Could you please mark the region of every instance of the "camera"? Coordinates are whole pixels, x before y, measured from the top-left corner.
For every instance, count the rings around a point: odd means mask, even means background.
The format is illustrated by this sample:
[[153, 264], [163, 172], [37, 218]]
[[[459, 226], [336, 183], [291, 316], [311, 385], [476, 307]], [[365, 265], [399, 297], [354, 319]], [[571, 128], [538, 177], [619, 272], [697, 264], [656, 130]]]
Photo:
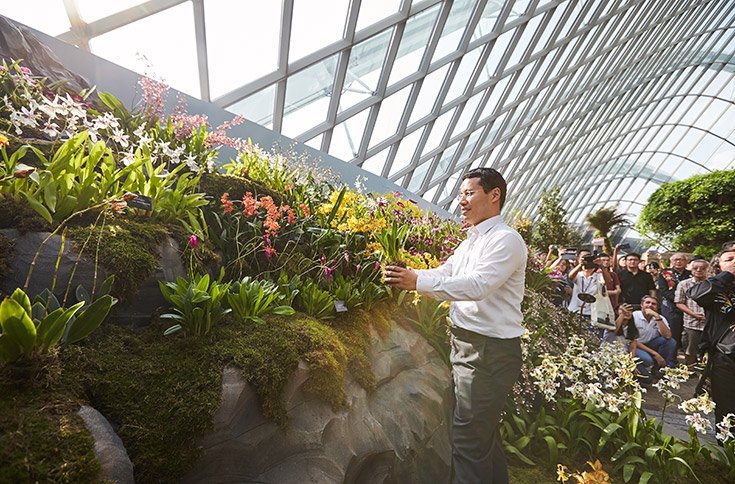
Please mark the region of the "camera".
[[575, 248], [566, 248], [566, 253], [561, 256], [562, 261], [563, 260], [572, 260], [576, 259], [577, 249]]
[[599, 265], [593, 262], [599, 256], [593, 255], [588, 255], [583, 258], [583, 265], [585, 269], [598, 269]]

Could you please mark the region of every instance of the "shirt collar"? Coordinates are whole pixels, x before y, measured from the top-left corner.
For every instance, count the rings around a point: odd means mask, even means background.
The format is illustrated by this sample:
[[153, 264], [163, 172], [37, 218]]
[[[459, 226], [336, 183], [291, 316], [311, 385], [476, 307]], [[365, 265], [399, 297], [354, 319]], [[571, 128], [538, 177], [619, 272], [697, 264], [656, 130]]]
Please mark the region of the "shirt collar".
[[476, 230], [478, 234], [485, 234], [491, 230], [495, 226], [503, 222], [502, 215], [497, 215], [487, 219], [473, 227], [472, 230]]

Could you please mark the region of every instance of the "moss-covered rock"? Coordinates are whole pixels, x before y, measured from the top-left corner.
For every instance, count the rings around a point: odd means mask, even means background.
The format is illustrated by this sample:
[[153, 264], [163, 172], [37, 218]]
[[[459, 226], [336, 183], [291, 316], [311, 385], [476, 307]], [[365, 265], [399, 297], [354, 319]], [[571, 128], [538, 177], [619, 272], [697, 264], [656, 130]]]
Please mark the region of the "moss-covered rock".
[[152, 276], [159, 265], [157, 250], [166, 237], [173, 231], [169, 226], [151, 223], [148, 219], [140, 221], [124, 216], [111, 216], [104, 223], [84, 220], [76, 221], [68, 230], [68, 236], [76, 241], [78, 251], [86, 244], [84, 255], [93, 261], [98, 256], [99, 262], [108, 272], [116, 275], [112, 293], [123, 300], [127, 300], [137, 293], [140, 282]]
[[[80, 417], [74, 413], [79, 404], [71, 390], [58, 381], [60, 365], [53, 355], [31, 364], [32, 368], [25, 368], [14, 365], [6, 365], [0, 368], [0, 463], [0, 483], [38, 482], [82, 482], [89, 483], [100, 482], [100, 467], [95, 457], [93, 440]], [[19, 378], [25, 370], [30, 371], [35, 378]]]
[[13, 240], [0, 234], [0, 282], [9, 274], [10, 270], [10, 266], [9, 262], [13, 255], [14, 244]]
[[229, 193], [229, 200], [241, 200], [248, 191], [257, 199], [263, 196], [271, 196], [277, 205], [281, 205], [283, 201], [283, 195], [273, 190], [264, 183], [233, 175], [228, 175], [214, 172], [203, 175], [200, 181], [200, 189], [213, 197], [212, 210], [219, 211], [221, 206], [220, 199], [224, 193]]
[[16, 201], [13, 197], [2, 198], [0, 195], [0, 229], [6, 229], [10, 228], [17, 229], [22, 233], [35, 231], [37, 232], [52, 231], [51, 225], [34, 210], [29, 205], [25, 200]]

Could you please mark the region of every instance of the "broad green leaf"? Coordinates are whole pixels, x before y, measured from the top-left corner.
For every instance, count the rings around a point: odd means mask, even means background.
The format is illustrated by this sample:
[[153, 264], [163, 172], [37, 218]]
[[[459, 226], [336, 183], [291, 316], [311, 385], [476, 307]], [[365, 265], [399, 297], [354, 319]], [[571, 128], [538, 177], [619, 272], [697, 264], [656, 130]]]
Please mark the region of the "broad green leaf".
[[643, 472], [639, 480], [638, 484], [647, 484], [650, 479], [654, 475], [650, 472], [646, 471], [647, 472]]
[[32, 353], [36, 342], [36, 327], [28, 314], [18, 302], [9, 298], [4, 300], [0, 306], [0, 322], [2, 326], [3, 334], [7, 335], [21, 347], [25, 355], [28, 356]]
[[25, 312], [30, 316], [32, 313], [32, 309], [30, 300], [25, 292], [21, 288], [17, 288], [11, 296], [11, 300], [12, 299], [19, 303]]
[[115, 276], [116, 275], [112, 274], [106, 279], [105, 280], [100, 287], [98, 295], [98, 297], [109, 294], [110, 291], [114, 282]]
[[43, 199], [46, 204], [51, 212], [54, 212], [55, 210], [57, 198], [56, 185], [53, 180], [47, 183], [44, 183], [43, 188]]
[[44, 352], [57, 343], [62, 336], [66, 323], [70, 316], [65, 318], [65, 312], [63, 309], [59, 308], [46, 316], [41, 322], [38, 327], [37, 340], [39, 348]]
[[112, 305], [112, 296], [105, 295], [95, 301], [74, 320], [71, 324], [68, 331], [65, 343], [68, 344], [78, 341], [84, 338], [96, 329], [100, 325], [107, 315]]
[[50, 223], [52, 223], [53, 219], [48, 209], [39, 201], [24, 191], [19, 191], [26, 199], [31, 207], [40, 215], [46, 220]]

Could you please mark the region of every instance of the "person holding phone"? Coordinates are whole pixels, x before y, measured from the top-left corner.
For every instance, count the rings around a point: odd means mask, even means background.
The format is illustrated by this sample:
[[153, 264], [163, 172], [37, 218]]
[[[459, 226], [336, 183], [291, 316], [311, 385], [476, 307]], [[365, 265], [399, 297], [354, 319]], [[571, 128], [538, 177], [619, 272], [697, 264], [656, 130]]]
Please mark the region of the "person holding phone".
[[637, 339], [636, 355], [645, 367], [652, 367], [654, 375], [659, 368], [668, 367], [674, 367], [676, 362], [676, 342], [671, 336], [671, 331], [667, 321], [657, 312], [658, 304], [655, 297], [649, 295], [643, 297], [640, 303], [640, 310], [636, 310], [632, 304], [623, 304], [620, 309], [620, 314], [624, 320], [632, 320], [638, 331], [639, 335]]

